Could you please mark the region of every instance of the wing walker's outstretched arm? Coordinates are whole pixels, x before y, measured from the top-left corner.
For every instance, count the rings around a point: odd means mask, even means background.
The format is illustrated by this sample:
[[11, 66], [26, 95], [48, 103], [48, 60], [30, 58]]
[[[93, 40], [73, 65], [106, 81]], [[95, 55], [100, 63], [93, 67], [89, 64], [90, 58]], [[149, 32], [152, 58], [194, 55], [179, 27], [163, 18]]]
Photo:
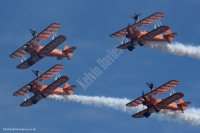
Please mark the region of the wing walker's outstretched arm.
[[29, 29], [33, 37], [33, 38], [37, 36], [38, 34], [36, 30], [34, 29]]
[[154, 88], [154, 84], [151, 82], [149, 83], [147, 83], [147, 84], [151, 90], [151, 92]]
[[40, 75], [40, 72], [37, 68], [36, 70], [32, 70], [32, 71], [37, 77], [37, 79]]
[[135, 13], [134, 16], [129, 16], [135, 20], [135, 22], [136, 24], [139, 20], [139, 16], [142, 14], [139, 14]]

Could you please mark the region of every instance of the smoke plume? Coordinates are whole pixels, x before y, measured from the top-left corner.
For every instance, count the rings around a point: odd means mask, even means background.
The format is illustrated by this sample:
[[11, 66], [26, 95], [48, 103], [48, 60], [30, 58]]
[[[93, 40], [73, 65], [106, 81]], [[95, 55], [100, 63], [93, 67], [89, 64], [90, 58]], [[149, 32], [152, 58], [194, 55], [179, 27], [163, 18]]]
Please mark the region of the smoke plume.
[[187, 56], [192, 57], [199, 58], [200, 60], [200, 46], [185, 45], [181, 44], [183, 43], [175, 42], [171, 44], [164, 42], [146, 42], [148, 43], [143, 46], [149, 48], [157, 50], [159, 50], [164, 52], [168, 52], [173, 54], [182, 56], [189, 55]]
[[[128, 107], [127, 108], [126, 103], [132, 101], [126, 98], [121, 99], [119, 98], [111, 98], [109, 97], [107, 98], [103, 96], [99, 97], [100, 96], [91, 96], [73, 95], [57, 95], [53, 94], [55, 95], [50, 95], [47, 97], [56, 100], [72, 102], [80, 103], [86, 105], [92, 105], [101, 107], [105, 107], [112, 108], [112, 109], [128, 113], [131, 115], [136, 113], [146, 108], [142, 105], [140, 105], [136, 107]], [[190, 108], [189, 108], [183, 113], [180, 111], [161, 110], [158, 114], [153, 113], [151, 117], [156, 118], [160, 120], [175, 120], [181, 122], [187, 122], [193, 125], [200, 125], [200, 109]]]

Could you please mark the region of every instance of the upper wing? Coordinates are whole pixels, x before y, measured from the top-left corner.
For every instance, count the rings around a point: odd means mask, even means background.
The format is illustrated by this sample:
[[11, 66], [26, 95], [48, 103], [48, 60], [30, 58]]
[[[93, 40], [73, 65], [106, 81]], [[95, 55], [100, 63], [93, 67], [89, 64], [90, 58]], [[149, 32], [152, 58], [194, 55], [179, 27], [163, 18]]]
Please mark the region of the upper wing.
[[149, 40], [155, 36], [164, 32], [168, 30], [170, 28], [167, 26], [161, 26], [155, 29], [140, 37], [140, 39], [145, 40]]
[[66, 76], [62, 76], [59, 78], [47, 87], [42, 91], [43, 94], [48, 93], [50, 93], [58, 87], [62, 85], [64, 83], [70, 79]]
[[24, 107], [31, 106], [33, 104], [32, 101], [33, 100], [37, 100], [38, 101], [42, 99], [42, 96], [40, 95], [36, 95], [34, 96], [33, 96], [27, 100], [20, 104], [20, 106]]
[[39, 53], [43, 56], [47, 55], [53, 50], [66, 40], [66, 37], [62, 35], [60, 35], [58, 36], [48, 44], [39, 51]]
[[[147, 112], [147, 109], [144, 110], [139, 112], [131, 116], [134, 118], [140, 118], [144, 117], [144, 113]], [[154, 109], [153, 108], [149, 108], [148, 114], [149, 112], [150, 114], [154, 112]]]
[[[159, 12], [152, 14], [153, 15], [146, 17], [148, 18], [145, 18], [142, 20], [130, 26], [129, 28], [134, 28], [145, 25], [148, 25], [164, 17], [164, 14], [160, 12]], [[110, 37], [115, 38], [119, 38], [123, 36], [125, 36], [126, 32], [126, 29], [128, 28], [125, 28], [121, 30], [110, 35]]]
[[50, 78], [55, 74], [61, 70], [63, 69], [63, 65], [62, 64], [58, 64], [54, 66], [48, 70], [40, 76], [32, 81], [28, 84], [23, 87], [12, 95], [16, 96], [20, 96], [24, 95], [28, 93], [28, 89], [30, 89], [30, 85], [36, 83], [37, 85], [37, 83]]
[[179, 86], [179, 81], [177, 80], [172, 80], [163, 85], [159, 87], [154, 90], [152, 91], [154, 92], [149, 92], [155, 94], [153, 95], [158, 94], [165, 93], [167, 91], [177, 86], [178, 84]]
[[183, 97], [185, 95], [182, 93], [178, 92], [165, 99], [160, 102], [156, 105], [157, 107], [157, 108], [161, 109], [170, 104]]
[[[160, 94], [165, 92], [173, 88], [179, 84], [179, 81], [177, 80], [172, 80], [163, 85], [148, 93], [143, 96], [151, 95]], [[133, 106], [136, 106], [142, 103], [143, 99], [142, 95], [141, 97], [137, 98], [137, 99], [130, 102], [125, 105], [131, 107]]]
[[50, 37], [48, 36], [50, 36], [58, 30], [61, 26], [59, 23], [54, 23], [52, 24], [45, 29], [35, 37], [33, 38], [28, 42], [21, 47], [9, 56], [12, 58], [19, 58], [25, 55], [26, 53], [24, 49], [26, 49], [23, 47], [27, 46], [26, 47], [30, 45], [34, 45], [33, 46], [37, 43], [36, 42], [42, 41], [40, 40], [44, 40], [48, 38]]

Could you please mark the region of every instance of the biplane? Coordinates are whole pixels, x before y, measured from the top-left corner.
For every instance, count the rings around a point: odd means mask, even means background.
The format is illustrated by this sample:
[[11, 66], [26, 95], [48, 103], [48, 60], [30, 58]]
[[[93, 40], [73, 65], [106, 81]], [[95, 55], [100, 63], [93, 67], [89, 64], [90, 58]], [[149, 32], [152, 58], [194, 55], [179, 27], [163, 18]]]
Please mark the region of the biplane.
[[[58, 87], [60, 86], [69, 80], [69, 77], [65, 76], [60, 76], [59, 71], [63, 69], [63, 65], [59, 64], [57, 64], [35, 79], [17, 91], [12, 95], [17, 96], [25, 96], [24, 102], [19, 105], [23, 107], [30, 106], [33, 104], [37, 104], [36, 103], [43, 98], [47, 98], [45, 97], [52, 94], [64, 95], [68, 95], [73, 94], [73, 91], [75, 87], [76, 89], [76, 85], [74, 85], [70, 86], [67, 82], [63, 88]], [[43, 85], [42, 81], [49, 79], [55, 75], [56, 80], [52, 83], [49, 85]], [[30, 98], [27, 94], [30, 92], [34, 94], [35, 95]]]
[[[144, 94], [144, 91], [142, 95], [142, 96], [126, 104], [126, 106], [131, 107], [135, 107], [141, 104], [142, 104], [147, 107], [147, 108], [131, 116], [134, 118], [140, 118], [144, 117], [148, 118], [151, 114], [155, 112], [159, 112], [161, 109], [165, 109], [174, 111], [179, 110], [183, 112], [185, 110], [186, 110], [188, 105], [192, 103], [190, 102], [183, 102], [185, 101], [181, 98], [185, 95], [183, 93], [179, 92], [174, 93], [165, 99], [159, 99], [155, 98], [155, 95], [164, 93], [175, 87], [179, 84], [179, 81], [177, 80], [172, 80], [168, 82], [157, 88], [153, 90], [151, 89], [155, 87], [153, 87], [148, 84], [151, 90], [149, 93]], [[174, 102], [178, 100], [179, 100], [178, 103], [176, 103]]]
[[[63, 35], [58, 35], [57, 37], [57, 30], [60, 29], [61, 25], [58, 23], [53, 23], [41, 32], [41, 33], [38, 34], [37, 35], [35, 30], [30, 30], [33, 36], [33, 38], [17, 50], [9, 56], [12, 58], [22, 58], [21, 62], [23, 62], [16, 67], [19, 69], [25, 69], [31, 66], [46, 56], [55, 57], [59, 60], [63, 59], [65, 57], [69, 59], [73, 56], [73, 51], [76, 50], [76, 46], [72, 47], [65, 46], [63, 50], [55, 49], [66, 40], [66, 37]], [[52, 41], [50, 42], [45, 46], [41, 46], [39, 45], [40, 41], [48, 39], [51, 35], [52, 37]], [[27, 60], [25, 56], [26, 52], [30, 54], [30, 56]]]
[[[160, 19], [164, 17], [164, 13], [160, 12], [157, 12], [153, 14], [135, 23], [121, 30], [110, 35], [110, 37], [115, 38], [119, 38], [121, 42], [121, 45], [117, 46], [116, 48], [124, 50], [127, 49], [130, 51], [132, 51], [138, 43], [141, 46], [145, 45], [148, 42], [154, 41], [163, 42], [169, 42], [169, 43], [174, 40], [174, 36], [178, 35], [177, 34], [176, 32], [174, 33], [172, 33], [169, 27], [161, 24], [161, 23]], [[142, 26], [146, 26], [153, 23], [155, 23], [154, 29], [150, 31], [145, 30], [141, 30]]]

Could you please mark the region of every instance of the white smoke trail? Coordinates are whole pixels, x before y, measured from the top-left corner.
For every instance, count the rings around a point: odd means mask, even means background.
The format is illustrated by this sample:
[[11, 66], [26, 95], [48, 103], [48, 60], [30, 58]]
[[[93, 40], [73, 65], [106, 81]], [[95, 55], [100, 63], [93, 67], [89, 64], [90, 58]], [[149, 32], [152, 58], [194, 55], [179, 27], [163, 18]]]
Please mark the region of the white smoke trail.
[[199, 58], [200, 60], [200, 46], [185, 45], [181, 44], [183, 43], [175, 42], [171, 44], [164, 42], [155, 42], [151, 41], [153, 42], [146, 42], [148, 43], [143, 46], [146, 47], [157, 50], [160, 50], [164, 52], [168, 52], [173, 54], [182, 56], [187, 55], [190, 57], [192, 57]]
[[[126, 103], [132, 101], [126, 98], [121, 99], [119, 98], [108, 98], [101, 96], [102, 97], [96, 96], [90, 96], [72, 95], [50, 95], [47, 97], [56, 100], [72, 102], [75, 102], [87, 105], [93, 105], [101, 107], [106, 107], [110, 108], [124, 112], [126, 112], [132, 115], [133, 114], [146, 108], [142, 105], [140, 105], [136, 107], [128, 107], [127, 108]], [[200, 125], [200, 109], [190, 108], [189, 108], [183, 113], [180, 111], [161, 110], [160, 113], [150, 116], [156, 117], [160, 120], [178, 120], [182, 122], [187, 122], [193, 125]]]

